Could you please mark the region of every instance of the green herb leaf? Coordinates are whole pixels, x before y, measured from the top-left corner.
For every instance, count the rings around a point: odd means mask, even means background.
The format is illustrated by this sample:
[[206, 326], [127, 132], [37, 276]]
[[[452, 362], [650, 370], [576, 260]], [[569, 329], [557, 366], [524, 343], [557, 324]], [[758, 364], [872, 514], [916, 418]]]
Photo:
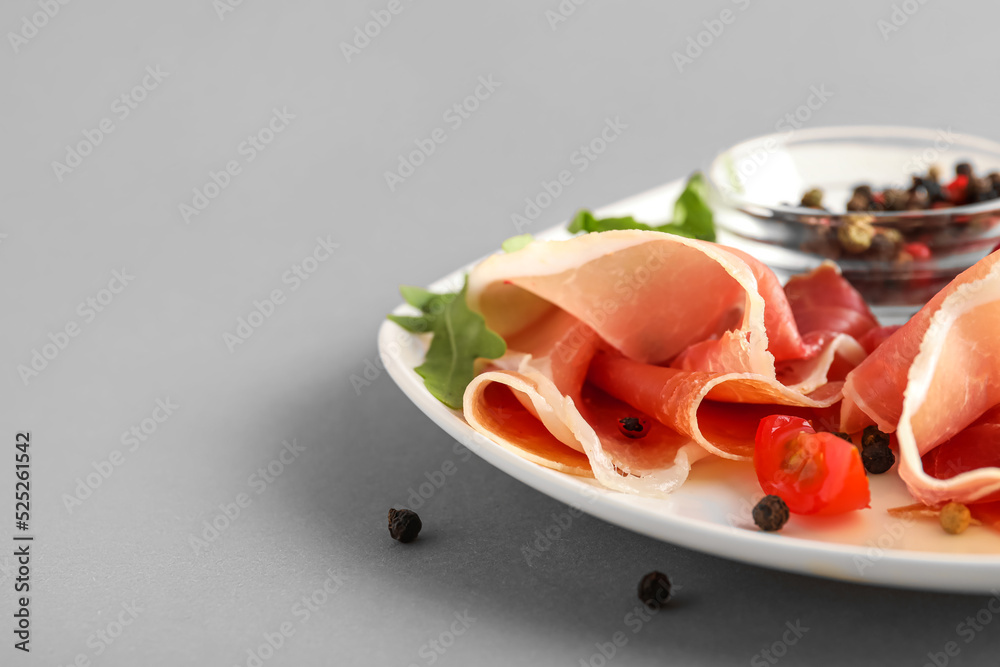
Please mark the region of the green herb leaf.
[[508, 253], [514, 252], [530, 244], [534, 239], [533, 234], [527, 233], [509, 238], [502, 243], [502, 250]]
[[633, 217], [611, 218], [596, 219], [589, 210], [581, 210], [576, 215], [568, 228], [571, 233], [583, 232], [596, 232], [629, 229], [656, 230], [652, 226], [636, 221]]
[[696, 171], [689, 179], [684, 190], [675, 203], [673, 218], [671, 222], [657, 226], [639, 222], [630, 216], [626, 217], [597, 219], [589, 210], [579, 210], [567, 229], [572, 233], [583, 232], [599, 232], [626, 229], [634, 229], [663, 232], [701, 240], [716, 241], [713, 214], [707, 203], [707, 189], [702, 175]]
[[708, 204], [708, 190], [701, 172], [695, 172], [689, 179], [684, 190], [675, 203], [673, 223], [693, 238], [715, 242], [716, 237], [715, 232], [713, 213]]
[[461, 409], [465, 390], [475, 375], [474, 362], [479, 358], [498, 358], [507, 351], [504, 339], [488, 328], [482, 316], [470, 310], [466, 304], [467, 280], [460, 292], [448, 294], [435, 294], [416, 287], [404, 286], [399, 289], [407, 302], [421, 310], [423, 315], [418, 317], [389, 315], [389, 319], [411, 332], [432, 332], [433, 337], [423, 364], [415, 369], [432, 395], [450, 408]]
[[419, 287], [404, 285], [400, 287], [400, 292], [406, 302], [411, 305], [423, 311], [430, 301], [434, 298], [435, 294]]
[[411, 333], [424, 333], [430, 331], [430, 323], [426, 316], [417, 317], [411, 316], [400, 316], [391, 314], [386, 317]]

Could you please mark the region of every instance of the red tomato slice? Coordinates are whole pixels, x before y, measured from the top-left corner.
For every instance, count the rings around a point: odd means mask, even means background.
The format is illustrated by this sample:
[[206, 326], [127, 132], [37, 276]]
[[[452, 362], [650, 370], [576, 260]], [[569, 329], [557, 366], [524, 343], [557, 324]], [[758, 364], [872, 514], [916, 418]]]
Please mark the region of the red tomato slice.
[[782, 497], [792, 513], [830, 515], [870, 507], [870, 492], [867, 478], [858, 449], [848, 442], [830, 433], [817, 433], [806, 419], [784, 415], [773, 415], [760, 420], [755, 442], [754, 467], [762, 489], [767, 493]]

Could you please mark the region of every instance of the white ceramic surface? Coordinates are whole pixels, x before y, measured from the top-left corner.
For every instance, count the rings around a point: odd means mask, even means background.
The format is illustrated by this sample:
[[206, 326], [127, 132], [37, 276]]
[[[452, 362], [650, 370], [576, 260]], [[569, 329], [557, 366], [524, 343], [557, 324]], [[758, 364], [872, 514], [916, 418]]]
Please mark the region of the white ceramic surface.
[[[379, 352], [392, 378], [414, 404], [443, 429], [494, 466], [539, 491], [604, 520], [651, 537], [723, 557], [804, 574], [886, 586], [972, 593], [995, 592], [1000, 586], [1000, 533], [976, 526], [960, 536], [947, 536], [933, 520], [906, 521], [889, 516], [886, 509], [913, 502], [895, 473], [871, 478], [872, 508], [843, 517], [815, 518], [794, 516], [779, 534], [765, 534], [754, 527], [749, 512], [762, 494], [749, 464], [718, 460], [698, 462], [688, 482], [668, 499], [651, 499], [610, 491], [589, 480], [570, 476], [533, 464], [498, 446], [469, 427], [459, 411], [450, 410], [431, 396], [413, 369], [422, 362], [427, 339], [409, 334], [387, 320], [378, 333]], [[633, 214], [640, 220], [656, 221], [668, 218], [682, 184], [679, 180], [599, 210], [598, 215]], [[443, 290], [458, 285], [468, 264], [434, 283], [430, 289]], [[569, 237], [561, 225], [535, 236], [552, 239]], [[395, 312], [408, 312], [402, 304]]]

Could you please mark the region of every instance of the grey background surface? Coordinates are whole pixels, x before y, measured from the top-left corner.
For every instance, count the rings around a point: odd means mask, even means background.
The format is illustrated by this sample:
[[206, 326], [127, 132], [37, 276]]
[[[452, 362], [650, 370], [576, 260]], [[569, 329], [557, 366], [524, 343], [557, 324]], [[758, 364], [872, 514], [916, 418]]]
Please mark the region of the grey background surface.
[[[266, 634], [292, 630], [265, 665], [602, 664], [599, 646], [626, 632], [613, 664], [771, 664], [761, 654], [797, 622], [809, 629], [780, 661], [785, 664], [925, 664], [953, 640], [961, 652], [947, 664], [1000, 665], [1000, 622], [964, 641], [956, 626], [986, 607], [986, 597], [932, 594], [856, 586], [744, 566], [648, 539], [588, 517], [577, 518], [550, 550], [528, 563], [521, 551], [564, 507], [461, 451], [379, 372], [366, 387], [350, 381], [376, 361], [375, 334], [401, 283], [426, 284], [516, 233], [510, 218], [563, 169], [573, 169], [574, 181], [525, 232], [682, 176], [736, 140], [770, 131], [820, 87], [832, 93], [805, 124], [898, 123], [997, 136], [996, 2], [960, 2], [888, 2], [585, 2], [555, 25], [559, 1], [485, 3], [401, 1], [402, 10], [349, 62], [342, 49], [388, 2], [185, 0], [155, 3], [7, 0], [0, 9], [3, 143], [0, 147], [0, 293], [2, 300], [0, 399], [0, 508], [13, 501], [13, 434], [30, 429], [33, 437], [33, 635], [30, 656], [12, 649], [13, 558], [0, 555], [2, 665], [252, 665]], [[385, 513], [448, 462], [457, 469], [420, 509], [426, 531], [413, 546], [398, 545], [386, 537]], [[636, 581], [651, 569], [665, 570], [680, 587], [676, 604], [632, 633]], [[415, 173], [391, 192], [383, 174], [440, 126], [447, 138]], [[276, 288], [286, 298], [244, 343], [227, 345], [224, 335]], [[597, 136], [608, 117], [628, 127], [584, 172], [570, 165], [574, 151]], [[104, 120], [115, 128], [61, 181], [52, 165]], [[241, 171], [187, 222], [179, 208], [233, 159]], [[727, 8], [734, 19], [681, 72], [673, 57]], [[313, 251], [318, 236], [340, 245], [296, 290], [282, 276]], [[458, 128], [444, 113], [474, 92], [482, 75], [501, 84]], [[267, 126], [276, 107], [295, 116], [254, 159], [241, 143]], [[80, 329], [35, 377], [17, 371], [72, 323]], [[142, 83], [147, 66], [165, 74], [125, 118], [117, 99]], [[269, 483], [256, 476], [293, 440], [300, 449]], [[43, 4], [54, 13], [36, 33], [23, 27]], [[228, 524], [218, 515], [241, 495], [250, 502]], [[161, 424], [151, 421], [158, 399], [179, 405]], [[202, 546], [192, 542], [213, 519], [225, 529]], [[134, 278], [117, 294], [101, 291], [122, 270]], [[151, 434], [137, 445], [122, 434], [144, 422]], [[448, 642], [456, 615], [466, 615], [468, 630]], [[111, 297], [99, 313], [79, 303]], [[321, 599], [305, 615], [302, 597]], [[427, 642], [452, 643], [442, 655]]]

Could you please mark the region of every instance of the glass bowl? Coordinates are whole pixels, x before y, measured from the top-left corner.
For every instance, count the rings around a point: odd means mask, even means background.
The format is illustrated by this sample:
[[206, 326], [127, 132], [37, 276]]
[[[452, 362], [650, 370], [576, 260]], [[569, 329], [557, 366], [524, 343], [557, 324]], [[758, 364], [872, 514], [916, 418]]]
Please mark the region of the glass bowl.
[[[834, 261], [886, 324], [905, 320], [952, 279], [991, 251], [1000, 239], [1000, 198], [959, 206], [941, 203], [939, 209], [853, 212], [845, 208], [856, 186], [866, 184], [878, 191], [891, 187], [906, 190], [914, 175], [924, 176], [933, 165], [940, 169], [942, 186], [951, 182], [957, 163], [968, 162], [978, 177], [1000, 170], [1000, 143], [951, 131], [888, 126], [858, 126], [817, 128], [763, 136], [740, 143], [717, 156], [706, 173], [720, 234], [719, 241], [741, 248], [766, 263], [782, 277], [810, 270], [825, 260]], [[824, 210], [799, 205], [804, 193], [813, 188], [822, 189]], [[883, 237], [867, 246], [852, 241], [861, 227], [868, 227], [861, 237]]]

